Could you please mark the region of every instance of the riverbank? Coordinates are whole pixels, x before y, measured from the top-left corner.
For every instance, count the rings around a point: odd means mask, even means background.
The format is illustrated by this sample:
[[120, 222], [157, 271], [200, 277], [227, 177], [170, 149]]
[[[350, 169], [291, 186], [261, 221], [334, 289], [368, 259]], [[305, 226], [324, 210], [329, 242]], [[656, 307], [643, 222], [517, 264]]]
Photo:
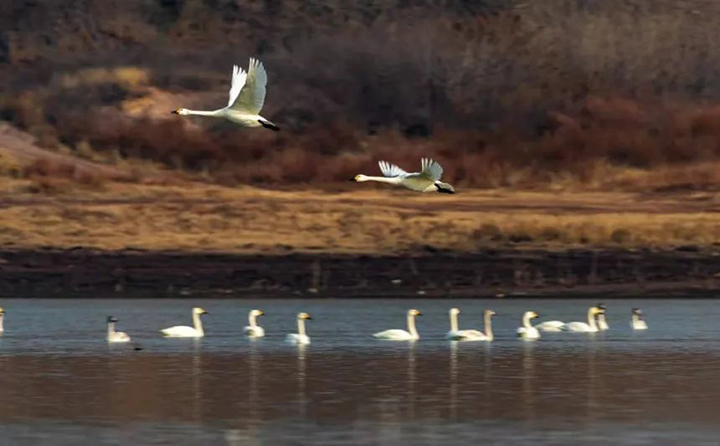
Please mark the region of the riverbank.
[[0, 250], [0, 297], [15, 297], [305, 297], [501, 297], [597, 296], [604, 299], [623, 296], [656, 297], [684, 296], [695, 297], [713, 297], [720, 292], [720, 249], [704, 250], [685, 248], [670, 250], [607, 249], [603, 250], [577, 249], [560, 250], [512, 249], [487, 250], [471, 254], [442, 252], [399, 256], [311, 254], [255, 255], [169, 251], [157, 252], [137, 250], [108, 251], [76, 249]]

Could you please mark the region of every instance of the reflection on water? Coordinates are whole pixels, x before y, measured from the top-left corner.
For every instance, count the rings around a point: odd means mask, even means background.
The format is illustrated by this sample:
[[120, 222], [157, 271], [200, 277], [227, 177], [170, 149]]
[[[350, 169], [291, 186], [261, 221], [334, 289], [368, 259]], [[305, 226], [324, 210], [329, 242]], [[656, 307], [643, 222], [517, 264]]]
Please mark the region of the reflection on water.
[[[269, 322], [267, 338], [250, 340], [230, 330], [236, 322], [230, 309], [238, 302], [218, 301], [216, 305], [226, 307], [227, 318], [207, 322], [220, 330], [201, 340], [153, 338], [161, 317], [127, 323], [129, 332], [143, 341], [144, 351], [103, 343], [102, 323], [81, 330], [71, 324], [53, 326], [54, 313], [45, 321], [46, 333], [27, 329], [39, 308], [28, 303], [26, 320], [18, 300], [2, 305], [15, 308], [15, 329], [0, 340], [0, 431], [11, 444], [44, 442], [108, 444], [210, 444], [251, 445], [292, 443], [361, 444], [437, 443], [451, 439], [453, 444], [501, 443], [565, 444], [569, 442], [653, 444], [666, 443], [716, 444], [720, 415], [715, 409], [720, 396], [720, 351], [714, 305], [691, 310], [681, 302], [655, 310], [655, 326], [667, 328], [639, 336], [621, 328], [592, 337], [585, 334], [549, 334], [535, 342], [521, 342], [513, 336], [518, 319], [498, 320], [497, 342], [448, 342], [443, 339], [446, 302], [423, 302], [424, 313], [443, 315], [422, 321], [423, 338], [417, 342], [380, 342], [361, 334], [376, 331], [369, 316], [353, 326], [332, 325], [332, 313], [326, 308], [325, 325], [319, 321], [312, 345], [289, 346], [282, 342], [283, 333], [291, 328], [298, 305], [311, 306], [308, 302], [266, 304], [268, 314], [283, 313]], [[80, 325], [102, 302], [72, 302]], [[672, 332], [677, 311], [684, 311], [689, 322]], [[337, 314], [368, 309], [341, 301]], [[480, 314], [480, 304], [461, 302], [468, 315]], [[175, 311], [158, 303], [155, 315]], [[113, 311], [119, 314], [125, 304], [117, 303]], [[388, 308], [376, 308], [378, 319]], [[312, 312], [322, 313], [321, 304]]]

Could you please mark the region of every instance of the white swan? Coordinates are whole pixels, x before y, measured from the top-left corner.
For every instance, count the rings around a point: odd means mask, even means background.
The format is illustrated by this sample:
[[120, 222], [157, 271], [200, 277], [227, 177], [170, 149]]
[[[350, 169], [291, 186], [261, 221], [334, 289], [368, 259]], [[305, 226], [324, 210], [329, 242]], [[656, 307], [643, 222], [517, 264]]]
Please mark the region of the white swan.
[[577, 332], [595, 332], [599, 331], [595, 318], [595, 316], [604, 312], [603, 308], [593, 307], [589, 307], [587, 314], [588, 322], [571, 322], [566, 324], [566, 331]]
[[539, 317], [538, 313], [534, 311], [526, 311], [523, 316], [522, 321], [523, 325], [517, 329], [517, 335], [523, 339], [540, 339], [540, 332], [536, 328], [531, 325], [531, 320]]
[[306, 333], [304, 320], [312, 320], [312, 317], [307, 313], [302, 312], [297, 315], [297, 321], [298, 333], [286, 334], [285, 342], [298, 345], [305, 345], [310, 344], [310, 339]]
[[643, 318], [643, 312], [638, 308], [632, 308], [632, 321], [631, 325], [634, 330], [645, 330], [649, 328], [646, 322]]
[[491, 310], [484, 310], [484, 323], [485, 333], [477, 330], [459, 330], [458, 325], [458, 315], [460, 314], [460, 310], [456, 308], [452, 308], [449, 313], [450, 317], [451, 330], [446, 335], [446, 339], [458, 341], [492, 341], [494, 338], [491, 323], [491, 317], [497, 313]]
[[201, 315], [208, 314], [203, 308], [195, 307], [192, 311], [193, 327], [185, 326], [175, 326], [160, 330], [163, 336], [168, 337], [204, 337], [204, 332], [200, 318]]
[[261, 310], [256, 309], [249, 312], [249, 317], [248, 315], [249, 322], [249, 326], [244, 327], [243, 331], [247, 336], [252, 337], [264, 337], [265, 333], [264, 329], [256, 324], [256, 317], [260, 316], [264, 316], [265, 313]]
[[107, 341], [110, 343], [115, 343], [130, 342], [131, 339], [130, 336], [123, 332], [119, 332], [115, 331], [115, 324], [119, 321], [113, 316], [109, 316], [107, 319]]
[[280, 127], [259, 115], [265, 101], [267, 78], [267, 74], [261, 62], [255, 58], [250, 58], [249, 67], [247, 72], [238, 66], [234, 64], [228, 105], [223, 108], [211, 111], [201, 111], [178, 108], [170, 113], [181, 115], [197, 115], [223, 118], [245, 127], [262, 127], [278, 131]]
[[421, 163], [421, 172], [409, 173], [400, 168], [396, 165], [383, 161], [379, 161], [379, 166], [384, 177], [372, 176], [368, 176], [361, 174], [355, 176], [353, 181], [360, 182], [373, 181], [399, 185], [415, 191], [426, 192], [455, 193], [454, 189], [450, 184], [439, 181], [443, 172], [443, 168], [436, 162], [428, 158], [422, 158]]
[[598, 313], [596, 316], [596, 320], [597, 326], [599, 331], [605, 331], [609, 329], [609, 327], [605, 314], [606, 308], [604, 304], [603, 303], [599, 303], [595, 306], [603, 311]]
[[539, 330], [545, 332], [557, 332], [564, 331], [565, 327], [565, 322], [554, 320], [556, 321], [546, 321], [536, 325], [534, 327]]
[[4, 323], [3, 325], [5, 312], [4, 310], [1, 306], [0, 309], [0, 334], [4, 333]]
[[415, 309], [410, 309], [407, 313], [407, 325], [408, 331], [397, 329], [391, 329], [373, 334], [375, 338], [383, 340], [405, 341], [412, 340], [419, 340], [419, 335], [415, 326], [415, 317], [423, 314]]

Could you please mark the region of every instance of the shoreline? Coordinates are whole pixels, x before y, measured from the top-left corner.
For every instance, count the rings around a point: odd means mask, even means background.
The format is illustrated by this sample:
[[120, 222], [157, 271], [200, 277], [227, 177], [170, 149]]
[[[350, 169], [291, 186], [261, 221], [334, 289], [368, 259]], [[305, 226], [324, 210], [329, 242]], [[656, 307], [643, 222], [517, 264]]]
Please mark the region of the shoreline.
[[617, 297], [714, 297], [720, 293], [720, 248], [692, 248], [668, 249], [565, 249], [513, 248], [487, 249], [472, 253], [443, 252], [394, 255], [299, 253], [271, 255], [177, 251], [105, 250], [79, 248], [67, 249], [0, 249], [0, 298], [93, 298], [244, 298], [262, 297], [301, 298], [396, 298], [595, 297], [606, 299]]

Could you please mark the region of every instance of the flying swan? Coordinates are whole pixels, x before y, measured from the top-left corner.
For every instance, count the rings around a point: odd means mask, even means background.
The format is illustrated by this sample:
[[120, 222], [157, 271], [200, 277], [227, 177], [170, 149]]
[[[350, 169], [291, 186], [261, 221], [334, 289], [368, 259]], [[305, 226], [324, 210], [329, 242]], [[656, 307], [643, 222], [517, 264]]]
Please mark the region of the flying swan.
[[415, 317], [423, 314], [414, 308], [407, 311], [407, 325], [408, 331], [397, 329], [391, 329], [373, 334], [375, 338], [383, 340], [404, 341], [413, 341], [419, 339], [419, 335], [416, 329], [415, 322]]
[[286, 335], [285, 342], [297, 345], [305, 345], [310, 344], [310, 340], [309, 336], [307, 336], [305, 328], [305, 320], [310, 320], [313, 318], [307, 313], [302, 312], [297, 315], [297, 321], [298, 333], [292, 333]]
[[204, 337], [204, 332], [200, 318], [201, 315], [209, 314], [203, 309], [195, 306], [192, 311], [193, 327], [185, 326], [175, 326], [160, 330], [163, 336], [168, 337], [194, 337], [192, 338]]
[[449, 313], [450, 317], [450, 323], [451, 327], [450, 331], [446, 333], [446, 339], [457, 341], [492, 341], [494, 338], [492, 330], [491, 321], [492, 316], [496, 314], [493, 310], [484, 310], [484, 323], [485, 333], [477, 330], [459, 330], [458, 325], [458, 316], [461, 311], [457, 308], [452, 308]]
[[[632, 308], [632, 321], [631, 325], [634, 330], [645, 330], [649, 328], [646, 322], [643, 318], [643, 312], [638, 308]], [[0, 329], [1, 327], [1, 318], [0, 320]]]
[[179, 115], [197, 115], [223, 118], [245, 127], [262, 127], [277, 131], [280, 127], [259, 115], [264, 103], [266, 94], [267, 74], [263, 65], [258, 59], [250, 58], [249, 67], [247, 72], [238, 66], [234, 64], [228, 105], [223, 108], [211, 111], [201, 111], [179, 108], [170, 112]]
[[398, 185], [415, 191], [424, 192], [455, 193], [454, 189], [450, 184], [439, 181], [443, 173], [443, 169], [438, 163], [431, 159], [427, 158], [421, 158], [421, 172], [408, 173], [396, 165], [383, 161], [379, 161], [379, 167], [384, 176], [368, 176], [361, 174], [355, 176], [353, 181], [358, 182], [374, 181]]
[[523, 316], [522, 323], [523, 325], [517, 329], [517, 334], [520, 338], [525, 339], [540, 339], [540, 334], [539, 330], [531, 325], [531, 320], [539, 317], [539, 314], [534, 311], [526, 311]]
[[118, 321], [114, 316], [109, 316], [107, 319], [107, 341], [110, 343], [117, 343], [130, 342], [131, 339], [129, 335], [124, 332], [115, 331], [115, 326]]
[[599, 314], [604, 313], [604, 309], [598, 306], [594, 306], [589, 308], [587, 314], [588, 323], [580, 322], [571, 322], [566, 324], [566, 331], [577, 332], [595, 332], [599, 331], [595, 318], [595, 316]]
[[256, 324], [256, 317], [260, 316], [264, 316], [265, 313], [261, 310], [254, 310], [250, 311], [248, 316], [249, 322], [249, 326], [244, 327], [243, 331], [247, 336], [252, 337], [264, 337], [265, 333], [264, 329]]
[[1, 306], [0, 308], [0, 334], [4, 333], [4, 324], [3, 326], [5, 312], [3, 308]]

